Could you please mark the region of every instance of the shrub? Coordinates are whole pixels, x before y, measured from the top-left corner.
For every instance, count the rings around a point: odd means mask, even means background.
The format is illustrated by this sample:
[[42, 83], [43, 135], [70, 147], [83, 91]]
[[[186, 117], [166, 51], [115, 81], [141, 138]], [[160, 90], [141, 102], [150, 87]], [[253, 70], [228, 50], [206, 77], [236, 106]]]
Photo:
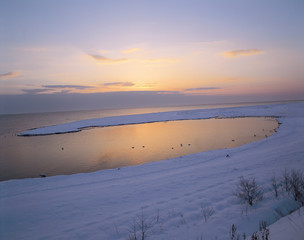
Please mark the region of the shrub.
[[237, 228], [235, 224], [232, 224], [231, 229], [229, 233], [229, 236], [231, 240], [240, 240], [240, 234], [237, 233]]
[[141, 214], [142, 215], [138, 215], [136, 219], [133, 219], [133, 222], [129, 229], [129, 235], [128, 240], [136, 240], [140, 239], [143, 240], [147, 238], [147, 234], [149, 230], [153, 227], [154, 223], [153, 221], [146, 218], [142, 209]]
[[267, 229], [267, 225], [265, 221], [261, 221], [259, 225], [259, 231], [252, 234], [251, 239], [252, 240], [269, 240], [269, 232], [270, 234], [268, 227]]
[[[259, 224], [259, 231], [255, 232], [251, 235], [250, 240], [269, 240], [269, 237], [270, 233], [265, 221], [261, 221]], [[232, 224], [231, 228], [229, 232], [229, 239], [232, 240], [241, 240], [241, 238], [244, 240], [248, 239], [245, 233], [243, 233], [242, 236], [238, 233], [237, 228], [235, 224]]]
[[211, 207], [205, 207], [201, 206], [201, 212], [204, 218], [205, 222], [207, 222], [210, 217], [215, 213], [214, 209]]

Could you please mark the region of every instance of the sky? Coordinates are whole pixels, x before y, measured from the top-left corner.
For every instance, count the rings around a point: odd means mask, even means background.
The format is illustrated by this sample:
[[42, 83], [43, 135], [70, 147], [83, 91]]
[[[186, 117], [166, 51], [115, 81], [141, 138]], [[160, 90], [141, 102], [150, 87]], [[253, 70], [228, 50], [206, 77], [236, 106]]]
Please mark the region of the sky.
[[247, 0], [216, 0], [212, 1], [202, 0], [140, 0], [115, 0], [111, 1], [99, 0], [0, 0], [0, 113], [11, 113], [92, 109], [201, 104], [237, 102], [294, 100], [304, 99], [304, 0]]

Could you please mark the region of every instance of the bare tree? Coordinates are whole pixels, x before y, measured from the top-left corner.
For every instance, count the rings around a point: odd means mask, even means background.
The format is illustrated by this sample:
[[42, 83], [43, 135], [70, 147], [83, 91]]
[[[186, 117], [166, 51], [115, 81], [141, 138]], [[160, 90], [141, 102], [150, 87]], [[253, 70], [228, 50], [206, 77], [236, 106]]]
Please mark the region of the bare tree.
[[128, 240], [137, 240], [137, 226], [136, 219], [133, 219], [133, 224], [130, 226], [129, 231], [129, 235]]
[[286, 192], [288, 193], [289, 191], [289, 174], [287, 170], [288, 169], [285, 169], [283, 175], [282, 183]]
[[287, 180], [288, 190], [287, 192], [292, 196], [294, 200], [300, 202], [303, 206], [304, 204], [304, 179], [303, 174], [301, 171], [297, 170], [291, 170], [291, 172], [286, 174]]
[[263, 192], [261, 188], [256, 182], [254, 178], [252, 179], [244, 179], [244, 177], [241, 177], [236, 190], [233, 194], [241, 200], [246, 202], [251, 206], [255, 203], [263, 199]]
[[279, 189], [280, 185], [279, 182], [278, 182], [275, 174], [273, 174], [273, 176], [271, 178], [272, 188], [275, 194], [275, 197], [278, 198], [279, 193]]
[[152, 221], [149, 221], [144, 215], [143, 210], [142, 208], [141, 215], [139, 217], [139, 226], [141, 234], [141, 239], [143, 240], [147, 237], [147, 233], [153, 225]]

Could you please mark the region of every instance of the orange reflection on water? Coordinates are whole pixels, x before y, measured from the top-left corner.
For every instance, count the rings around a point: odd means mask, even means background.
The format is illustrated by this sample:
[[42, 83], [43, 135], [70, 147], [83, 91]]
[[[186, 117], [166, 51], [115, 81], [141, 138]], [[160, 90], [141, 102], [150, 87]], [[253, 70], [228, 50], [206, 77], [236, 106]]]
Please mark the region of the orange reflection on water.
[[80, 132], [56, 135], [29, 137], [17, 137], [0, 144], [1, 156], [5, 161], [0, 171], [1, 180], [16, 178], [37, 177], [43, 172], [48, 176], [55, 175], [94, 171], [102, 169], [114, 168], [132, 165], [142, 164], [148, 162], [177, 157], [193, 153], [216, 149], [231, 148], [262, 139], [273, 134], [278, 126], [277, 121], [273, 118], [265, 118], [251, 117], [247, 118], [213, 119], [176, 121], [142, 124], [87, 129]]

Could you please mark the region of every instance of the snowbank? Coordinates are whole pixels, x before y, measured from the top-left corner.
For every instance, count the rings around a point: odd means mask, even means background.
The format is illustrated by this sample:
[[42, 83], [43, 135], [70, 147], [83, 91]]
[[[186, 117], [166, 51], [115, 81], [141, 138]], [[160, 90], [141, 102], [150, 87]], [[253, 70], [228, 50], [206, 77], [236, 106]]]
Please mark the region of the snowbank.
[[25, 136], [44, 135], [66, 133], [73, 132], [77, 132], [84, 128], [91, 127], [101, 127], [121, 125], [146, 123], [167, 121], [180, 120], [199, 119], [203, 119], [219, 117], [233, 117], [256, 116], [273, 116], [277, 114], [282, 110], [279, 109], [284, 109], [284, 105], [260, 105], [262, 106], [240, 107], [230, 108], [208, 109], [192, 110], [178, 111], [155, 113], [133, 115], [119, 116], [91, 119], [78, 121], [62, 124], [33, 129], [20, 133], [19, 136]]
[[[127, 239], [133, 232], [135, 223], [142, 218], [148, 227], [147, 232], [147, 239], [229, 239], [229, 231], [232, 224], [236, 225], [239, 233], [246, 232], [247, 236], [258, 229], [260, 221], [265, 221], [270, 225], [300, 206], [285, 194], [280, 194], [279, 199], [275, 198], [271, 188], [270, 178], [275, 173], [278, 177], [286, 169], [304, 170], [304, 102], [288, 104], [209, 110], [184, 111], [111, 118], [83, 121], [46, 128], [39, 129], [22, 134], [48, 134], [76, 130], [96, 122], [109, 125], [180, 119], [193, 119], [220, 116], [226, 117], [247, 116], [279, 116], [280, 126], [277, 133], [268, 138], [236, 148], [211, 151], [188, 155], [183, 157], [135, 166], [83, 174], [43, 178], [5, 181], [0, 183], [0, 239]], [[241, 203], [233, 194], [240, 176], [247, 178], [254, 178], [264, 188], [264, 200], [250, 208]], [[273, 224], [269, 229], [273, 240], [287, 240], [279, 231], [288, 230], [290, 223], [283, 219], [279, 226]], [[303, 229], [303, 214], [294, 220]], [[301, 233], [290, 232], [292, 239], [301, 239]], [[212, 209], [213, 214], [205, 219], [203, 212]], [[225, 158], [228, 153], [231, 158]]]

